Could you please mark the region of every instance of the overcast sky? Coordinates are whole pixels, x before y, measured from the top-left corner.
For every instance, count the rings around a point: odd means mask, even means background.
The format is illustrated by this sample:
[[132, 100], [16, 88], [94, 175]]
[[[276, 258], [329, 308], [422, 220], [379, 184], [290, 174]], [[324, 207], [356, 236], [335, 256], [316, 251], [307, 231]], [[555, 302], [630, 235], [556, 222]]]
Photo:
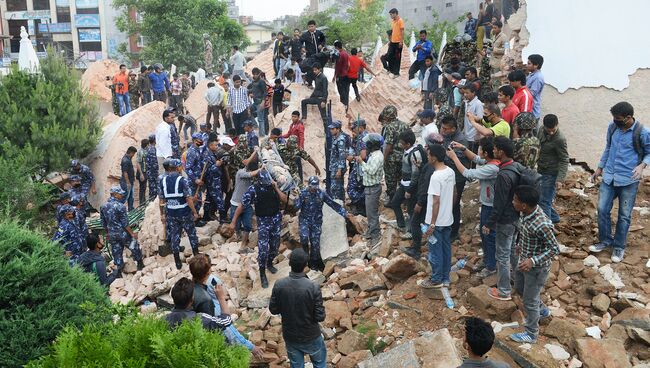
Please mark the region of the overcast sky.
[[240, 15], [253, 16], [254, 20], [272, 20], [283, 15], [299, 15], [309, 3], [309, 0], [236, 0], [239, 10]]

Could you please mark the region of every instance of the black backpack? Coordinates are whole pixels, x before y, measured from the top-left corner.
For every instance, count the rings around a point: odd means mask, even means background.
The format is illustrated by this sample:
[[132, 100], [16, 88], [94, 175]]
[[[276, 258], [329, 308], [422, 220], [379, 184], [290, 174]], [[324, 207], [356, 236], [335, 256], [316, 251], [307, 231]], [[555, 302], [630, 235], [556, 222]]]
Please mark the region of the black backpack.
[[519, 179], [517, 183], [514, 187], [521, 185], [526, 185], [531, 186], [540, 191], [541, 187], [541, 175], [535, 170], [527, 167], [517, 162], [513, 162], [512, 164], [508, 166], [509, 170], [517, 174]]
[[411, 164], [415, 162], [414, 158], [416, 151], [420, 153], [420, 156], [421, 160], [418, 166], [418, 169], [422, 169], [427, 163], [428, 162], [427, 158], [427, 154], [421, 144], [417, 144], [412, 151], [408, 154], [408, 159]]
[[[637, 123], [633, 131], [633, 145], [634, 149], [638, 156], [638, 160], [637, 164], [640, 164], [642, 162], [645, 155], [645, 151], [643, 143], [641, 139], [641, 133], [644, 127], [642, 124], [637, 122]], [[620, 128], [613, 124], [608, 128], [607, 145], [611, 147], [611, 143], [614, 132]]]

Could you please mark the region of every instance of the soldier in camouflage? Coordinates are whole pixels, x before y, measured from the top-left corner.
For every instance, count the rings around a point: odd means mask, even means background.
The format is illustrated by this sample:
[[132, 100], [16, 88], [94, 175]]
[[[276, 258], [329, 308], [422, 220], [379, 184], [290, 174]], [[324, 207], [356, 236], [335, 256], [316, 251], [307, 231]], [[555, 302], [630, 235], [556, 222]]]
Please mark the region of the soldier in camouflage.
[[135, 73], [131, 72], [129, 75], [128, 86], [128, 91], [130, 99], [131, 110], [136, 110], [139, 106], [140, 98], [141, 94], [138, 85], [137, 81], [137, 77]]
[[[182, 84], [182, 88], [181, 92], [182, 100], [185, 101], [188, 99], [191, 91], [191, 81], [189, 77], [189, 73], [187, 72], [183, 72], [181, 77], [180, 80]], [[207, 144], [207, 139], [206, 142]]]
[[266, 269], [274, 274], [278, 271], [273, 265], [273, 260], [277, 256], [280, 243], [280, 235], [282, 223], [282, 214], [280, 210], [280, 205], [287, 202], [287, 198], [286, 194], [282, 192], [266, 170], [259, 171], [259, 173], [255, 183], [249, 187], [242, 197], [241, 205], [237, 207], [229, 227], [234, 230], [234, 226], [242, 213], [244, 208], [248, 206], [254, 206], [255, 214], [257, 219], [258, 231], [258, 263], [262, 288], [268, 288], [268, 280], [266, 274]]
[[300, 178], [298, 165], [296, 159], [298, 157], [310, 163], [314, 168], [317, 176], [320, 176], [320, 170], [315, 162], [307, 152], [298, 146], [298, 138], [294, 135], [288, 136], [287, 143], [278, 145], [278, 153], [287, 167], [293, 178], [294, 182], [298, 183], [299, 188], [303, 190], [304, 185]]
[[363, 139], [367, 136], [366, 123], [363, 119], [349, 122], [349, 127], [353, 134], [352, 145], [348, 150], [347, 162], [348, 160], [350, 167], [348, 179], [347, 193], [351, 203], [352, 213], [356, 215], [361, 214], [365, 215], [365, 198], [363, 182], [363, 174], [361, 168], [354, 158], [360, 156], [365, 161], [367, 160], [366, 153], [366, 146]]
[[128, 221], [127, 208], [123, 202], [126, 192], [118, 186], [115, 186], [110, 189], [111, 196], [107, 202], [100, 207], [100, 216], [103, 228], [105, 229], [111, 249], [114, 262], [118, 269], [122, 270], [124, 266], [123, 257], [124, 248], [128, 247], [137, 263], [138, 271], [144, 267], [142, 260], [142, 254], [137, 239], [137, 235], [130, 227]]
[[531, 169], [536, 169], [537, 163], [540, 153], [540, 142], [538, 138], [534, 133], [537, 123], [533, 114], [529, 112], [521, 112], [513, 120], [516, 132], [513, 133], [513, 140], [515, 147], [514, 160]]
[[96, 194], [95, 181], [94, 175], [89, 167], [80, 163], [79, 160], [73, 159], [70, 165], [70, 174], [80, 176], [81, 180], [81, 189], [85, 196], [87, 197], [89, 193]]
[[341, 121], [333, 121], [328, 125], [332, 138], [332, 143], [330, 153], [330, 164], [329, 168], [330, 172], [330, 189], [332, 197], [339, 200], [344, 201], [345, 197], [344, 178], [346, 169], [347, 147], [345, 137], [341, 132]]
[[198, 214], [194, 206], [193, 201], [192, 193], [189, 187], [188, 180], [180, 175], [181, 165], [180, 159], [172, 159], [167, 161], [169, 168], [169, 172], [161, 176], [159, 187], [160, 211], [162, 221], [166, 224], [167, 238], [170, 241], [175, 263], [177, 269], [182, 269], [182, 264], [180, 258], [180, 245], [181, 231], [184, 230], [188, 236], [194, 256], [199, 253], [198, 246], [198, 238], [196, 234], [195, 222], [198, 218]]
[[401, 177], [401, 162], [403, 154], [403, 150], [399, 144], [399, 137], [401, 133], [409, 129], [406, 123], [400, 121], [397, 117], [397, 108], [392, 105], [387, 105], [382, 112], [384, 119], [383, 123], [385, 124], [382, 130], [382, 135], [384, 138], [384, 167], [387, 196], [390, 202], [397, 188], [397, 184]]
[[64, 254], [68, 257], [71, 266], [75, 264], [79, 255], [83, 252], [80, 240], [79, 230], [75, 222], [75, 207], [69, 204], [65, 204], [61, 206], [60, 211], [63, 215], [63, 217], [52, 239], [54, 242], [58, 241], [64, 250]]
[[299, 227], [300, 241], [303, 248], [309, 255], [309, 265], [310, 269], [324, 271], [324, 265], [320, 253], [320, 242], [323, 218], [323, 202], [328, 205], [343, 217], [348, 217], [348, 215], [343, 207], [336, 202], [319, 187], [320, 179], [316, 176], [312, 176], [308, 178], [308, 188], [301, 190], [293, 206], [300, 211], [299, 218]]
[[435, 119], [436, 125], [440, 130], [440, 126], [443, 119], [448, 116], [453, 116], [453, 111], [449, 104], [448, 94], [447, 90], [443, 88], [439, 88], [435, 93], [434, 100], [434, 111], [436, 114]]
[[145, 162], [146, 169], [145, 174], [148, 183], [149, 193], [149, 198], [152, 199], [158, 196], [159, 168], [156, 150], [156, 134], [150, 134], [148, 138], [149, 140], [149, 144], [146, 149]]
[[485, 96], [492, 91], [491, 74], [491, 68], [489, 60], [490, 58], [486, 55], [481, 57], [481, 62], [479, 76], [481, 87], [480, 95]]

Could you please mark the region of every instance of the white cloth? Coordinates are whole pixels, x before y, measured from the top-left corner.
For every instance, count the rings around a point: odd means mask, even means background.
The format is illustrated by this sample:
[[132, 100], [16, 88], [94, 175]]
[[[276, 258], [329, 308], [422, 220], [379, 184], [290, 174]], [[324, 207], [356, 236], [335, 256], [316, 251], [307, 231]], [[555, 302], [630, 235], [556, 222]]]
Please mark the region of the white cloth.
[[241, 52], [237, 51], [230, 57], [229, 61], [232, 66], [233, 66], [233, 70], [242, 70], [244, 69], [245, 61], [246, 63], [245, 58]]
[[171, 142], [171, 132], [169, 124], [164, 121], [157, 126], [155, 136], [156, 134], [156, 143], [157, 157], [167, 158], [173, 155], [173, 152]]
[[430, 179], [428, 190], [428, 194], [427, 207], [425, 219], [425, 224], [432, 224], [432, 205], [434, 196], [440, 196], [440, 202], [438, 214], [435, 222], [435, 226], [451, 226], [453, 223], [453, 200], [455, 184], [455, 173], [451, 168], [447, 167], [444, 170], [435, 170]]
[[433, 122], [432, 122], [423, 127], [421, 134], [422, 145], [425, 146], [427, 139], [431, 134], [435, 133], [439, 133], [438, 129], [435, 123]]
[[223, 102], [224, 98], [225, 91], [219, 86], [214, 85], [216, 86], [209, 88], [208, 88], [204, 95], [204, 97], [207, 102], [209, 106], [213, 106], [221, 104]]

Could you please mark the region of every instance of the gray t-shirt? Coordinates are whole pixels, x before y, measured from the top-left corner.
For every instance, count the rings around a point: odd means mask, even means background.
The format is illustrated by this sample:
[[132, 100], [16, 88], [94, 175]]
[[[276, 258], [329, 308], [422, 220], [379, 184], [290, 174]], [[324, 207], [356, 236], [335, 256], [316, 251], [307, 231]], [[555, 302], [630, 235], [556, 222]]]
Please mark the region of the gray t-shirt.
[[232, 196], [231, 201], [231, 205], [236, 206], [240, 206], [242, 198], [247, 189], [252, 185], [252, 178], [249, 172], [244, 168], [237, 170], [235, 181], [235, 185]]
[[498, 165], [494, 163], [488, 164], [487, 160], [481, 159], [478, 155], [474, 157], [473, 161], [479, 165], [474, 169], [465, 169], [462, 175], [469, 180], [479, 180], [480, 184], [480, 204], [492, 207], [494, 200], [494, 186], [499, 169]]
[[507, 368], [511, 367], [507, 364], [502, 362], [495, 362], [490, 359], [482, 360], [476, 360], [467, 358], [469, 359], [465, 359], [463, 363], [459, 368]]

